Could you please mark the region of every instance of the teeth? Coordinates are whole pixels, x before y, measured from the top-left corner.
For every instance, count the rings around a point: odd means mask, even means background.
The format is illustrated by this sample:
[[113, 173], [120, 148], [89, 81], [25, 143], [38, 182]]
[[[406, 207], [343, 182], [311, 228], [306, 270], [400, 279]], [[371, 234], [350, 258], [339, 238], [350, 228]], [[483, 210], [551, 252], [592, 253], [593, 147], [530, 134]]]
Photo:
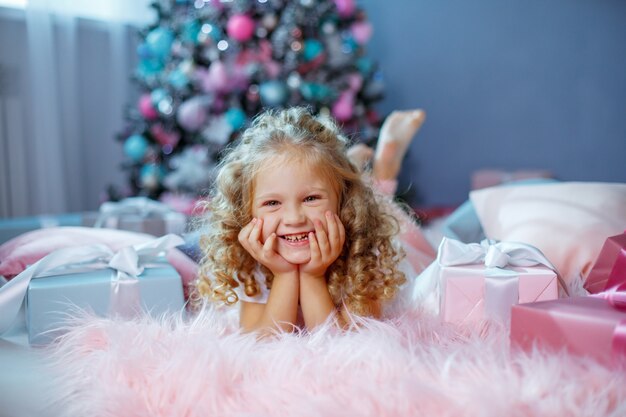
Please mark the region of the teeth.
[[302, 234], [285, 235], [284, 238], [284, 239], [291, 242], [297, 242], [305, 240], [308, 240], [308, 233], [304, 233]]

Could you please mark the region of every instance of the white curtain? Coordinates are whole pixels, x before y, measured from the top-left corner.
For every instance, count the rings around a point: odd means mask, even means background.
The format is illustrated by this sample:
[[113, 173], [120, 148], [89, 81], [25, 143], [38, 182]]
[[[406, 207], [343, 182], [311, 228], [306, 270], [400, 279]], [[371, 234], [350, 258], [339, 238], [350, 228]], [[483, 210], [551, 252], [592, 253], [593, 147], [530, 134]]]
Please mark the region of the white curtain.
[[25, 10], [27, 53], [27, 69], [20, 77], [27, 77], [27, 89], [17, 98], [8, 96], [2, 101], [3, 121], [4, 142], [0, 162], [3, 179], [0, 184], [0, 217], [27, 215], [52, 214], [83, 210], [97, 203], [90, 200], [88, 191], [93, 185], [90, 179], [86, 133], [90, 127], [84, 125], [89, 107], [80, 102], [80, 75], [79, 24], [86, 22], [99, 26], [107, 32], [108, 50], [101, 52], [107, 55], [109, 67], [101, 71], [109, 77], [101, 81], [107, 85], [106, 112], [102, 114], [111, 130], [110, 146], [115, 148], [114, 133], [122, 129], [122, 108], [128, 104], [129, 66], [128, 60], [131, 37], [127, 25], [143, 25], [155, 19], [149, 8], [150, 0], [114, 0], [100, 1], [78, 0], [29, 0]]

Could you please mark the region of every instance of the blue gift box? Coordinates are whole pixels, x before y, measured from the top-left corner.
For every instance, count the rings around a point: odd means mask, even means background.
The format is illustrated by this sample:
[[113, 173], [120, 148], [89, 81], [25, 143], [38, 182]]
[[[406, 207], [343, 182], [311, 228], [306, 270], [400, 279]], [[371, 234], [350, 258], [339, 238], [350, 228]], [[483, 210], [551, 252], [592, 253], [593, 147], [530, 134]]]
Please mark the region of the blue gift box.
[[64, 226], [93, 226], [97, 217], [97, 212], [86, 212], [84, 213], [68, 213], [57, 215], [46, 215], [0, 219], [0, 244], [8, 241], [20, 235], [37, 229]]
[[[111, 301], [112, 278], [117, 273], [113, 269], [105, 268], [77, 273], [70, 273], [31, 279], [26, 298], [26, 321], [30, 343], [34, 345], [44, 345], [63, 333], [62, 327], [66, 324], [71, 312], [81, 309], [103, 317], [108, 315]], [[183, 289], [180, 276], [172, 266], [165, 262], [156, 266], [146, 267], [138, 277], [142, 308], [154, 316], [167, 312], [180, 311], [184, 305]]]

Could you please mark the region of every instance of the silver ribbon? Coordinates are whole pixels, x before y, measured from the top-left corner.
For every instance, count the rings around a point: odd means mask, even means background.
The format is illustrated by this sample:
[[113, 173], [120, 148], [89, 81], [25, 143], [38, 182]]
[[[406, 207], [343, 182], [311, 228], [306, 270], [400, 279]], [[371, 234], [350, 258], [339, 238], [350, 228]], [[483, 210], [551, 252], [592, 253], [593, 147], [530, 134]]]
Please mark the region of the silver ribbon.
[[513, 271], [499, 268], [487, 268], [485, 271], [485, 285], [484, 308], [485, 316], [492, 319], [498, 319], [506, 323], [510, 323], [510, 311], [512, 305], [518, 304], [519, 300], [519, 275]]
[[65, 248], [54, 251], [27, 268], [21, 273], [0, 288], [0, 334], [6, 332], [13, 324], [24, 300], [31, 280], [66, 273], [76, 273], [91, 269], [106, 267], [112, 268], [115, 272], [111, 281], [111, 301], [109, 313], [125, 316], [131, 315], [137, 312], [140, 299], [138, 277], [143, 271], [146, 264], [156, 260], [169, 249], [184, 243], [183, 239], [179, 236], [171, 234], [144, 243], [124, 248], [116, 253], [106, 246], [100, 244]]

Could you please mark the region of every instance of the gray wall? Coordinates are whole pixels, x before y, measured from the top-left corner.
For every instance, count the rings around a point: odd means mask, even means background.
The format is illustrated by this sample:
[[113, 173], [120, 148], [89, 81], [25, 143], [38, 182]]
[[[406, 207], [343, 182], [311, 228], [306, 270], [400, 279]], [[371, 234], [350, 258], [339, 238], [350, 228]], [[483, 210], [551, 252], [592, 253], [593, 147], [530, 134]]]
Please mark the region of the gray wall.
[[626, 0], [396, 0], [390, 1], [365, 0], [361, 3], [375, 29], [368, 51], [369, 55], [381, 64], [388, 94], [379, 107], [383, 113], [399, 108], [423, 107], [428, 113], [427, 121], [410, 150], [402, 173], [401, 188], [407, 191], [406, 198], [415, 205], [449, 205], [463, 202], [468, 196], [471, 172], [481, 168], [497, 168], [511, 170], [530, 168], [546, 168], [563, 180], [610, 181], [626, 182]]

